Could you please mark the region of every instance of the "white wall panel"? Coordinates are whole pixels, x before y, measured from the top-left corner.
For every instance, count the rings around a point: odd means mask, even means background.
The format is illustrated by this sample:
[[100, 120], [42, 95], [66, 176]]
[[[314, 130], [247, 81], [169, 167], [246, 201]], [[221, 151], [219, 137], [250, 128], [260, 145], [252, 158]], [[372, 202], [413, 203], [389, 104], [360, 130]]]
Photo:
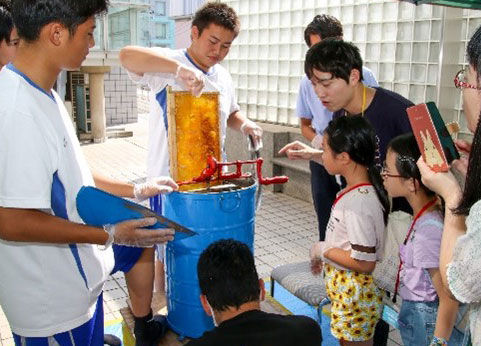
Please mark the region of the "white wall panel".
[[[437, 101], [446, 120], [461, 120], [461, 107], [460, 92], [455, 89], [452, 81], [455, 72], [465, 64], [465, 45], [474, 31], [481, 23], [481, 11], [460, 10], [428, 5], [415, 6], [409, 3], [388, 0], [223, 0], [239, 13], [241, 21], [241, 31], [224, 63], [234, 77], [242, 110], [246, 111], [249, 118], [283, 124], [298, 125], [295, 108], [299, 82], [304, 73], [303, 64], [306, 48], [303, 36], [304, 28], [316, 14], [326, 13], [337, 17], [343, 23], [345, 39], [357, 45], [362, 53], [365, 65], [373, 71], [383, 87], [396, 91], [416, 103], [430, 101]], [[454, 29], [446, 32], [447, 20]], [[439, 60], [443, 51], [443, 61]], [[453, 43], [457, 49], [450, 48]]]

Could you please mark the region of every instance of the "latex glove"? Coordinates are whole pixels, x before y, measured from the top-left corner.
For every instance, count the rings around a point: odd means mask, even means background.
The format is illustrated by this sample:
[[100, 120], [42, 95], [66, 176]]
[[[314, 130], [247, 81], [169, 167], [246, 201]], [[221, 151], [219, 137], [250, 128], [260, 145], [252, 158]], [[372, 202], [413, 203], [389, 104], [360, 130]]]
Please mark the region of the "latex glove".
[[305, 160], [310, 160], [315, 158], [320, 159], [321, 157], [322, 151], [313, 148], [299, 141], [295, 141], [288, 144], [281, 149], [278, 153], [281, 154], [286, 154], [289, 159], [294, 160], [304, 159]]
[[316, 149], [322, 149], [322, 146], [323, 136], [319, 134], [316, 134], [314, 138], [313, 138], [311, 142], [311, 146]]
[[179, 64], [176, 71], [175, 78], [178, 82], [183, 85], [186, 90], [192, 93], [196, 97], [200, 96], [204, 87], [205, 82], [204, 81], [204, 76], [201, 71], [193, 69], [183, 64]]
[[461, 189], [459, 184], [455, 177], [451, 171], [445, 172], [433, 172], [430, 168], [425, 162], [421, 156], [417, 161], [417, 165], [421, 174], [421, 178], [423, 183], [431, 190], [441, 196], [445, 201], [447, 207], [451, 207], [456, 206], [460, 198], [461, 194]]
[[316, 259], [322, 259], [323, 257], [323, 255], [324, 241], [319, 241], [317, 242], [316, 242], [311, 246], [309, 254], [311, 259], [311, 260]]
[[251, 136], [254, 140], [254, 147], [253, 149], [257, 151], [263, 148], [262, 137], [263, 131], [261, 127], [260, 127], [254, 122], [248, 119], [246, 119], [240, 128], [241, 133], [242, 133], [247, 136]]
[[134, 187], [134, 196], [138, 201], [142, 201], [148, 198], [161, 194], [169, 193], [173, 191], [178, 189], [178, 185], [169, 177], [163, 176], [153, 178], [143, 183], [135, 184]]
[[112, 243], [120, 245], [138, 247], [151, 247], [158, 244], [173, 240], [175, 231], [171, 229], [147, 229], [143, 228], [153, 225], [158, 221], [154, 218], [146, 218], [142, 219], [125, 221], [114, 225], [108, 225], [104, 226], [104, 230], [109, 234], [109, 238], [104, 246], [107, 247]]

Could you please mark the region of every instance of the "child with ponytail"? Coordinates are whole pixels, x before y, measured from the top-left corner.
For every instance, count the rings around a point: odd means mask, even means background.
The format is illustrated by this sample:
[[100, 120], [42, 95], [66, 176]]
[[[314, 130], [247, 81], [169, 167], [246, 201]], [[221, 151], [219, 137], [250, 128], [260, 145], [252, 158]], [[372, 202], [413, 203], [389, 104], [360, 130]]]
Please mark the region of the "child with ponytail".
[[331, 301], [331, 333], [340, 340], [341, 344], [372, 345], [375, 326], [381, 317], [382, 305], [382, 291], [374, 284], [372, 274], [376, 264], [382, 257], [385, 228], [389, 211], [389, 200], [383, 185], [379, 170], [375, 165], [376, 147], [376, 138], [374, 130], [366, 119], [360, 116], [339, 117], [330, 122], [324, 133], [323, 144], [322, 162], [326, 170], [332, 175], [338, 174], [345, 178], [347, 185], [339, 194], [334, 202], [326, 231], [326, 241], [315, 243], [311, 249], [311, 263], [313, 272], [319, 271], [323, 263], [324, 279], [328, 296]]

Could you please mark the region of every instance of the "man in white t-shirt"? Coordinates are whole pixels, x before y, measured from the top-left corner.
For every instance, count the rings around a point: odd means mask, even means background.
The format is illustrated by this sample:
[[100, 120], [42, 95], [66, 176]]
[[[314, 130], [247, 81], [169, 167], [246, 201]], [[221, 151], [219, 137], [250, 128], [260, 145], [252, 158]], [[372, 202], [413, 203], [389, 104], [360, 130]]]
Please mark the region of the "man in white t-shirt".
[[136, 345], [154, 345], [166, 328], [152, 317], [150, 306], [152, 297], [154, 244], [172, 240], [174, 230], [166, 229], [149, 230], [142, 228], [156, 223], [154, 218], [127, 221], [101, 228], [84, 225], [75, 207], [77, 194], [82, 186], [95, 185], [115, 195], [142, 199], [178, 188], [170, 178], [154, 179], [136, 186], [119, 182], [91, 173], [84, 158], [69, 116], [60, 98], [52, 89], [61, 69], [78, 69], [94, 43], [95, 15], [107, 11], [107, 0], [13, 0], [12, 15], [22, 42], [13, 61], [0, 71], [0, 226], [0, 304], [9, 322], [16, 345], [104, 345], [102, 289], [108, 276], [118, 270], [124, 271], [135, 318]]
[[[149, 177], [160, 175], [169, 175], [169, 153], [167, 136], [166, 87], [169, 85], [178, 90], [188, 90], [197, 95], [201, 90], [208, 91], [216, 91], [220, 92], [221, 130], [221, 143], [224, 152], [225, 135], [227, 126], [240, 131], [246, 135], [251, 135], [257, 143], [261, 141], [262, 129], [240, 113], [231, 76], [224, 67], [219, 64], [229, 52], [231, 45], [239, 31], [239, 20], [234, 10], [225, 4], [216, 2], [209, 2], [197, 11], [192, 21], [191, 36], [192, 42], [189, 48], [183, 49], [127, 47], [123, 48], [120, 53], [120, 61], [135, 82], [148, 85], [150, 89], [149, 144], [147, 168], [147, 173]], [[160, 214], [162, 210], [160, 198], [151, 198], [151, 208]], [[163, 277], [162, 267], [159, 262], [156, 266], [158, 277]], [[162, 291], [163, 283], [155, 285]]]

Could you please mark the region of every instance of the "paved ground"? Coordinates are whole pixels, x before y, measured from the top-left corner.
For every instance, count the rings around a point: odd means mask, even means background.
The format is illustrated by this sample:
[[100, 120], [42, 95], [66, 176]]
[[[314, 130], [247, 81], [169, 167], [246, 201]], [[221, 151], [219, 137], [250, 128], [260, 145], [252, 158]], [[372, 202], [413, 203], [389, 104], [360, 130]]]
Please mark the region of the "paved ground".
[[[316, 219], [312, 205], [303, 201], [281, 194], [276, 194], [265, 192], [263, 197], [260, 209], [257, 214], [256, 219], [255, 252], [256, 264], [260, 277], [268, 277], [272, 268], [282, 264], [307, 260], [310, 246], [317, 238]], [[110, 139], [101, 144], [87, 144], [82, 147], [91, 168], [102, 173], [118, 179], [135, 182], [145, 179], [145, 169], [147, 141], [147, 122], [145, 116], [141, 116], [138, 123], [126, 126], [128, 130], [134, 131], [134, 136], [129, 138], [115, 139]], [[125, 302], [127, 294], [125, 281], [122, 274], [116, 274], [106, 284], [104, 296], [105, 321], [114, 320], [120, 318], [119, 310], [126, 306]], [[13, 341], [7, 321], [2, 311], [0, 309], [0, 346], [13, 345]], [[391, 331], [389, 346], [401, 345], [398, 332]]]

